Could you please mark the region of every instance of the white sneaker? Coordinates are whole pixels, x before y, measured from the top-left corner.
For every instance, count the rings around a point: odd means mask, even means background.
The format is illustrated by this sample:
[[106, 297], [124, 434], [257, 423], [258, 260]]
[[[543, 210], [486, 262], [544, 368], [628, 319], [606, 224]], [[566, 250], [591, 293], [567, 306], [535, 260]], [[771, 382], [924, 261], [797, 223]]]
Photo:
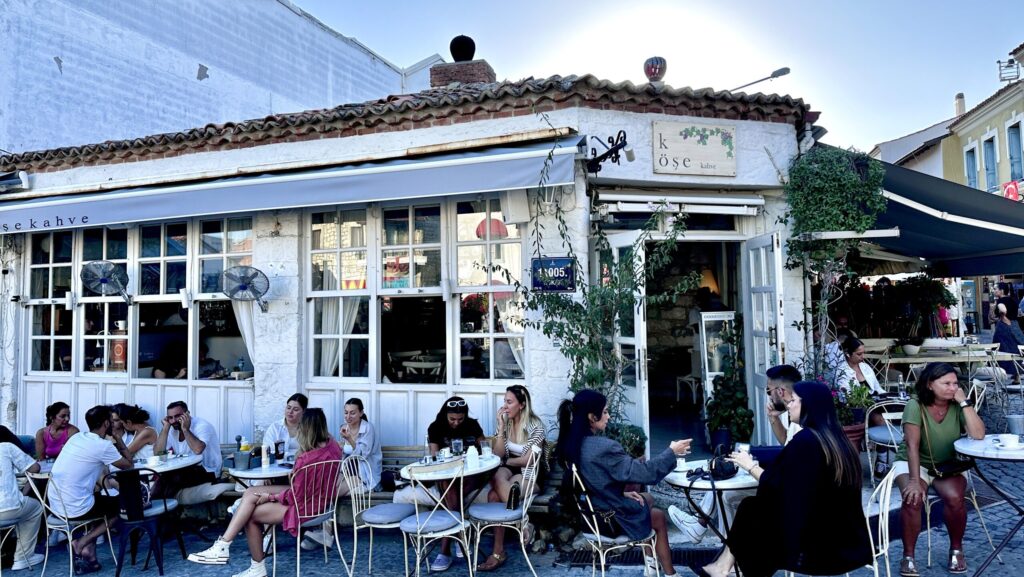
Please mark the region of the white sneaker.
[[264, 561], [259, 562], [251, 561], [249, 568], [239, 573], [234, 574], [232, 577], [266, 577], [267, 573], [265, 563]]
[[52, 547], [57, 545], [67, 540], [67, 536], [65, 533], [58, 531], [52, 531], [49, 535], [47, 541], [47, 546]]
[[95, 540], [96, 545], [102, 545], [106, 543], [105, 535], [102, 534], [97, 537], [96, 542]]
[[704, 534], [707, 530], [706, 526], [701, 525], [695, 516], [685, 513], [674, 505], [669, 507], [668, 512], [669, 517], [673, 524], [693, 543], [699, 543], [702, 539]]
[[[218, 539], [211, 547], [201, 552], [190, 554], [187, 559], [192, 562], [203, 564], [220, 565], [227, 564], [229, 559], [231, 543]], [[265, 569], [263, 574], [265, 576]]]
[[19, 570], [26, 569], [39, 564], [43, 562], [45, 558], [43, 554], [36, 553], [30, 556], [27, 560], [23, 558], [17, 558], [14, 562], [11, 568], [16, 571]]
[[305, 540], [309, 540], [315, 543], [319, 547], [325, 545], [329, 546], [333, 544], [333, 538], [331, 534], [324, 530], [311, 530], [304, 534]]
[[644, 577], [658, 577], [659, 573], [656, 563], [658, 562], [654, 557], [644, 556]]
[[452, 550], [455, 558], [462, 559], [464, 558], [464, 556], [460, 546], [457, 542], [452, 545]]
[[431, 564], [430, 567], [430, 572], [442, 572], [448, 570], [453, 563], [453, 559], [446, 555], [439, 553]]

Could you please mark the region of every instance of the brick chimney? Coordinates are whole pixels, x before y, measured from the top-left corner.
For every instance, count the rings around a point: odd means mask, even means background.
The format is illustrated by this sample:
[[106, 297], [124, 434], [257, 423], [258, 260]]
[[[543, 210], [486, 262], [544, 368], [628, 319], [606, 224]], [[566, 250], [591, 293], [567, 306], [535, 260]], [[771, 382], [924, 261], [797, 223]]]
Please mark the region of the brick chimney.
[[956, 94], [954, 99], [955, 109], [955, 116], [959, 117], [966, 113], [965, 102], [965, 97], [963, 92]]
[[438, 64], [431, 67], [430, 72], [431, 87], [443, 87], [453, 83], [496, 83], [496, 73], [486, 60], [482, 59], [468, 61]]

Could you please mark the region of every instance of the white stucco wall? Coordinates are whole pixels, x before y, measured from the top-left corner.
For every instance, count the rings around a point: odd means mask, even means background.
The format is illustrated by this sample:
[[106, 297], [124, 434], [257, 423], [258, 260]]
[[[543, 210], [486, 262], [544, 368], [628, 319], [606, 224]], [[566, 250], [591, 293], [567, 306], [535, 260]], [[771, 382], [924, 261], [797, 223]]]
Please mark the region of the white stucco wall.
[[411, 78], [404, 78], [404, 71], [364, 47], [319, 23], [285, 0], [138, 2], [127, 0], [0, 0], [0, 149], [17, 152], [116, 140], [280, 113], [330, 107], [428, 88], [427, 65], [414, 69]]
[[920, 155], [903, 163], [902, 166], [919, 172], [940, 178], [943, 178], [943, 165], [940, 145], [935, 145]]

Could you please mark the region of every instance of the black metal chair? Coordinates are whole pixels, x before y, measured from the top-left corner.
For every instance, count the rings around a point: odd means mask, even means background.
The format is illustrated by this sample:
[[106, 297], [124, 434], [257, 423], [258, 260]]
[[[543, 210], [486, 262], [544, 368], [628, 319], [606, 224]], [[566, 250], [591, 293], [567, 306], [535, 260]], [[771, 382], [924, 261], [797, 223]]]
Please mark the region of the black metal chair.
[[[102, 483], [105, 493], [112, 495], [109, 487], [116, 483], [120, 507], [121, 526], [118, 536], [117, 569], [114, 577], [119, 577], [122, 568], [126, 547], [130, 542], [132, 557], [132, 565], [135, 565], [137, 545], [140, 538], [139, 531], [145, 532], [149, 539], [149, 549], [144, 567], [146, 570], [151, 554], [155, 559], [159, 574], [163, 576], [163, 546], [161, 532], [163, 528], [161, 520], [171, 519], [166, 515], [175, 511], [179, 507], [176, 499], [155, 499], [146, 504], [148, 493], [160, 476], [156, 471], [146, 468], [138, 468], [112, 472], [105, 476]], [[180, 530], [175, 522], [174, 531], [183, 559], [188, 558]]]

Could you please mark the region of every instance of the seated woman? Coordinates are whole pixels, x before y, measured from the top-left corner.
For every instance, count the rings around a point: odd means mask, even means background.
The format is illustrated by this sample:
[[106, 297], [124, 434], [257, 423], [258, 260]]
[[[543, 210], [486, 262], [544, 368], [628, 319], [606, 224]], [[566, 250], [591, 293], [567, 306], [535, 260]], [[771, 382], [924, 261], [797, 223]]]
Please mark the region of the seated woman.
[[[586, 485], [591, 501], [596, 509], [605, 512], [614, 512], [614, 517], [623, 533], [633, 540], [646, 539], [654, 529], [656, 536], [656, 553], [664, 574], [668, 576], [675, 575], [667, 533], [666, 515], [662, 510], [653, 508], [650, 495], [624, 491], [629, 483], [657, 484], [676, 467], [676, 458], [689, 452], [690, 439], [674, 441], [660, 453], [653, 453], [649, 461], [631, 458], [618, 442], [600, 435], [607, 427], [609, 416], [606, 396], [596, 391], [586, 389], [577, 393], [571, 401], [563, 401], [559, 409], [559, 432], [557, 454], [567, 471], [575, 464]], [[656, 573], [655, 559], [645, 558], [645, 575]]]
[[292, 480], [295, 492], [288, 486], [277, 485], [250, 487], [244, 493], [240, 504], [223, 535], [209, 549], [189, 555], [189, 561], [204, 564], [226, 564], [229, 560], [231, 540], [244, 528], [252, 561], [249, 569], [233, 577], [265, 577], [267, 573], [264, 563], [263, 525], [281, 524], [283, 529], [293, 535], [298, 536], [298, 516], [297, 507], [304, 506], [303, 496], [308, 493], [333, 491], [340, 475], [305, 475], [300, 470], [304, 465], [343, 458], [341, 449], [332, 439], [328, 429], [325, 415], [320, 408], [312, 408], [304, 412], [298, 431], [300, 451], [295, 464], [296, 475]]
[[70, 409], [68, 404], [59, 401], [52, 404], [46, 408], [46, 425], [37, 431], [35, 438], [36, 457], [38, 460], [53, 459], [59, 455], [70, 436], [78, 433], [79, 429], [70, 423]]
[[[539, 446], [543, 449], [545, 442], [545, 429], [543, 421], [533, 413], [529, 391], [522, 385], [508, 386], [504, 397], [504, 405], [497, 411], [496, 436], [494, 454], [502, 457], [502, 466], [498, 468], [493, 478], [493, 487], [488, 496], [488, 502], [508, 502], [510, 490], [522, 482], [522, 469], [526, 466], [534, 446]], [[494, 548], [484, 563], [477, 567], [477, 571], [491, 571], [501, 566], [507, 559], [504, 549], [504, 528], [499, 527], [494, 529]], [[528, 544], [531, 535], [524, 535]], [[525, 499], [526, 495], [520, 495]]]
[[[469, 417], [469, 409], [466, 401], [457, 395], [445, 400], [434, 421], [428, 426], [427, 437], [429, 449], [432, 455], [436, 455], [442, 448], [452, 448], [454, 440], [462, 441], [464, 449], [466, 441], [479, 445], [484, 436], [482, 428], [476, 419]], [[447, 570], [452, 564], [450, 539], [442, 538], [440, 551], [430, 566], [430, 572], [439, 572]], [[459, 496], [453, 491], [447, 494], [446, 506], [453, 509], [458, 507]], [[464, 479], [464, 490], [469, 490], [471, 483], [470, 479]], [[444, 493], [444, 483], [439, 490]]]
[[874, 371], [870, 365], [864, 361], [865, 348], [862, 342], [855, 337], [849, 336], [843, 342], [841, 346], [845, 361], [839, 365], [836, 371], [834, 381], [836, 386], [848, 391], [853, 383], [868, 387], [873, 394], [881, 394], [886, 392], [880, 384]]
[[112, 419], [115, 415], [120, 420], [124, 433], [124, 442], [131, 459], [146, 459], [153, 455], [153, 447], [158, 435], [154, 427], [149, 425], [150, 416], [148, 412], [136, 405], [130, 405], [123, 403], [115, 404], [112, 410]]
[[[1009, 318], [1005, 304], [999, 302], [996, 306], [997, 316], [992, 342], [999, 344], [999, 351], [1016, 355], [1020, 355], [1019, 345], [1024, 345], [1024, 335], [1018, 323]], [[1012, 361], [1000, 361], [999, 365], [1012, 379], [1014, 384], [1020, 384], [1020, 376], [1017, 372]]]
[[[736, 513], [726, 546], [715, 561], [697, 571], [699, 576], [726, 577], [735, 565], [749, 577], [771, 576], [781, 569], [807, 575], [839, 575], [870, 563], [872, 559], [871, 546], [861, 505], [862, 472], [859, 455], [848, 441], [839, 423], [829, 387], [817, 382], [804, 381], [795, 384], [789, 408], [791, 414], [798, 414], [801, 429], [783, 449], [768, 471], [755, 464], [748, 453], [733, 453], [730, 459], [759, 480], [757, 494], [742, 501]], [[765, 546], [765, 528], [779, 525], [779, 531], [772, 539], [772, 546]]]
[[[365, 415], [363, 403], [360, 398], [349, 398], [344, 405], [344, 414], [345, 424], [341, 426], [340, 431], [344, 452], [346, 456], [353, 454], [363, 456], [369, 465], [369, 470], [360, 469], [359, 474], [364, 488], [371, 489], [375, 488], [380, 480], [382, 465], [382, 454], [380, 438], [376, 433], [375, 428]], [[343, 480], [339, 495], [348, 495], [351, 489]]]
[[264, 443], [273, 447], [277, 453], [278, 443], [282, 443], [282, 452], [287, 456], [296, 454], [299, 448], [297, 435], [302, 416], [308, 405], [308, 399], [305, 394], [297, 393], [290, 396], [286, 402], [283, 419], [272, 423], [268, 426], [264, 434]]
[[924, 505], [928, 486], [933, 485], [943, 502], [943, 516], [950, 538], [950, 550], [947, 568], [952, 573], [966, 573], [966, 562], [963, 549], [963, 537], [966, 529], [967, 513], [965, 504], [966, 478], [961, 474], [946, 478], [937, 478], [933, 472], [937, 464], [955, 460], [956, 454], [953, 444], [966, 432], [971, 439], [984, 439], [985, 427], [960, 385], [954, 367], [947, 363], [928, 363], [915, 383], [916, 397], [908, 402], [903, 413], [904, 442], [900, 446], [894, 466], [895, 481], [902, 494], [901, 519], [904, 556], [900, 564], [900, 574], [906, 577], [914, 577], [919, 575], [914, 556], [917, 539], [921, 529], [921, 512]]

